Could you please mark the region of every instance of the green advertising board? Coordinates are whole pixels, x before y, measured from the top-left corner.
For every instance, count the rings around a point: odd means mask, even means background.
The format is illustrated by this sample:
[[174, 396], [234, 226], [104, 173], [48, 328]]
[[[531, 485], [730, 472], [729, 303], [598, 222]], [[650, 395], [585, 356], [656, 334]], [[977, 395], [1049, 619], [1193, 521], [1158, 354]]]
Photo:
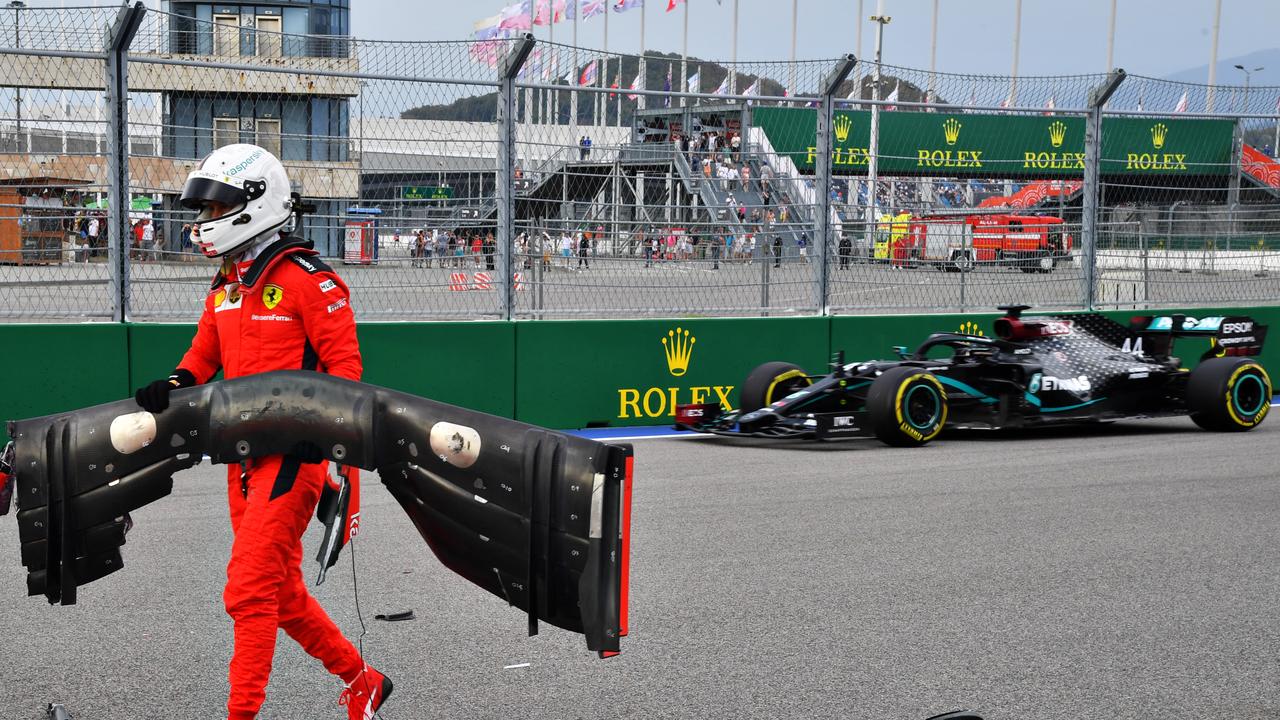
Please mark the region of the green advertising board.
[[448, 186], [400, 186], [400, 199], [405, 200], [433, 200], [452, 199], [454, 195], [454, 191], [452, 187]]
[[[1085, 155], [1083, 117], [1017, 116], [956, 113], [882, 112], [880, 118], [879, 171], [885, 174], [982, 177], [1083, 176]], [[1205, 119], [1112, 118], [1103, 121], [1102, 172], [1107, 174], [1176, 175], [1224, 175], [1230, 170], [1233, 138], [1233, 121]], [[801, 171], [812, 172], [816, 153], [816, 109], [766, 107], [753, 109], [753, 122], [764, 130], [776, 152], [789, 156]], [[836, 111], [832, 128], [832, 160], [834, 174], [854, 175], [867, 173], [870, 148], [870, 111]]]

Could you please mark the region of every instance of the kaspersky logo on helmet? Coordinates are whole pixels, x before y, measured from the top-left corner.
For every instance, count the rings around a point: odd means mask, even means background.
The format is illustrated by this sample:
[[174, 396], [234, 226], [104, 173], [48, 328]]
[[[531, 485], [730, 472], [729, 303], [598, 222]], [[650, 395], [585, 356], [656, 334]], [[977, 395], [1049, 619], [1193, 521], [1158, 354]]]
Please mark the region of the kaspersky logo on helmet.
[[264, 155], [266, 154], [266, 151], [258, 147], [247, 157], [226, 171], [227, 175], [233, 176], [246, 169]]
[[[618, 388], [619, 419], [674, 417], [677, 404], [699, 404], [709, 402], [719, 402], [724, 410], [733, 408], [728, 397], [735, 385], [696, 385], [685, 388], [677, 386], [640, 388]], [[688, 329], [677, 327], [658, 339], [663, 347], [662, 357], [666, 372], [673, 378], [683, 378], [690, 369], [694, 355], [693, 350], [697, 340]], [[661, 362], [655, 357], [654, 362]]]

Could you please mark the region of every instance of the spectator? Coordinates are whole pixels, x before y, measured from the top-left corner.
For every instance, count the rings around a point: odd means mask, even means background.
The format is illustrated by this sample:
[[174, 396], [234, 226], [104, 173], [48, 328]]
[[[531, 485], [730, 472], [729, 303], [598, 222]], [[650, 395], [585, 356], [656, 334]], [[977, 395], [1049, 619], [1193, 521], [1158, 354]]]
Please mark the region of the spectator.
[[774, 267], [779, 269], [783, 250], [783, 242], [780, 234], [774, 237], [773, 247], [774, 257]]
[[839, 268], [844, 269], [849, 267], [852, 250], [852, 245], [848, 235], [841, 233], [838, 250], [839, 258]]
[[586, 233], [582, 237], [578, 244], [577, 252], [578, 256], [578, 269], [590, 269], [589, 256], [592, 238], [590, 233]]
[[[190, 242], [191, 230], [191, 224], [183, 224], [180, 234], [180, 252], [185, 254], [190, 252], [191, 240]], [[92, 222], [97, 222], [95, 220], [91, 222], [91, 233], [94, 228]]]
[[426, 254], [426, 239], [424, 231], [420, 229], [416, 231], [413, 245], [411, 249], [412, 267], [423, 267]]
[[711, 257], [713, 262], [712, 270], [720, 270], [720, 262], [722, 255], [724, 243], [719, 235], [713, 232], [710, 236], [709, 244]]
[[797, 242], [799, 258], [807, 264], [808, 263], [807, 254], [808, 239], [806, 233], [802, 233]]
[[741, 135], [735, 133], [731, 140], [731, 144], [732, 154], [735, 159], [741, 158]]
[[586, 160], [588, 153], [588, 145], [587, 140], [585, 135], [580, 137], [579, 142], [579, 148], [580, 160]]
[[473, 264], [477, 268], [481, 266], [484, 243], [483, 239], [479, 233], [475, 233], [472, 238], [470, 245], [470, 251], [472, 256]]
[[585, 136], [584, 141], [584, 148], [583, 159], [589, 159], [591, 151], [593, 144], [592, 140], [589, 136]]
[[495, 259], [496, 245], [494, 235], [492, 232], [487, 233], [482, 246], [485, 258], [485, 266], [486, 270], [491, 271], [495, 270]]

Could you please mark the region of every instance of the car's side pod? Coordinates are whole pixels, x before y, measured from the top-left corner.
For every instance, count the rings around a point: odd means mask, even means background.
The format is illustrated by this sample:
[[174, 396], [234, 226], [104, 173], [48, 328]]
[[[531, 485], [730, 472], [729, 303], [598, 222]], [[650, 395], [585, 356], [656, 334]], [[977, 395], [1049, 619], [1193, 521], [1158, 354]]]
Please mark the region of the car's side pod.
[[375, 470], [441, 561], [460, 575], [527, 612], [531, 635], [540, 620], [586, 635], [588, 648], [604, 656], [616, 654], [626, 629], [629, 516], [632, 457], [631, 446], [604, 444], [366, 384], [305, 371], [284, 371], [173, 391], [170, 409], [155, 415], [140, 411], [131, 399], [71, 412], [8, 423], [13, 442], [22, 561], [28, 570], [28, 594], [44, 594], [50, 603], [75, 604], [78, 587], [121, 568], [120, 548], [132, 523], [127, 514], [170, 493], [173, 473], [194, 465], [207, 453], [214, 462], [233, 463], [288, 452], [302, 439], [318, 445], [330, 461]]

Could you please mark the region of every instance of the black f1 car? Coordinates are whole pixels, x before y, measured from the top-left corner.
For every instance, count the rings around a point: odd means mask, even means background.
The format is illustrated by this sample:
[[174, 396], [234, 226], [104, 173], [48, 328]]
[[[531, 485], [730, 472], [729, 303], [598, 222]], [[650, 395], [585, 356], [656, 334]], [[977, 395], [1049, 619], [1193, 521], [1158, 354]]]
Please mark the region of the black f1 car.
[[[945, 427], [990, 429], [1184, 415], [1203, 428], [1216, 431], [1247, 431], [1262, 423], [1270, 408], [1273, 388], [1267, 372], [1253, 357], [1261, 352], [1267, 328], [1248, 317], [1137, 316], [1126, 326], [1099, 314], [1023, 316], [1029, 305], [1001, 306], [1006, 315], [994, 321], [995, 337], [954, 333], [932, 333], [913, 353], [896, 346], [899, 360], [846, 362], [841, 351], [826, 375], [814, 375], [789, 362], [768, 362], [752, 370], [741, 387], [741, 408], [725, 412], [716, 404], [681, 405], [676, 408], [676, 428], [718, 434], [829, 439], [872, 435], [893, 446], [920, 446], [934, 439]], [[1194, 371], [1183, 368], [1180, 359], [1171, 354], [1175, 337], [1208, 337], [1211, 345]]]

